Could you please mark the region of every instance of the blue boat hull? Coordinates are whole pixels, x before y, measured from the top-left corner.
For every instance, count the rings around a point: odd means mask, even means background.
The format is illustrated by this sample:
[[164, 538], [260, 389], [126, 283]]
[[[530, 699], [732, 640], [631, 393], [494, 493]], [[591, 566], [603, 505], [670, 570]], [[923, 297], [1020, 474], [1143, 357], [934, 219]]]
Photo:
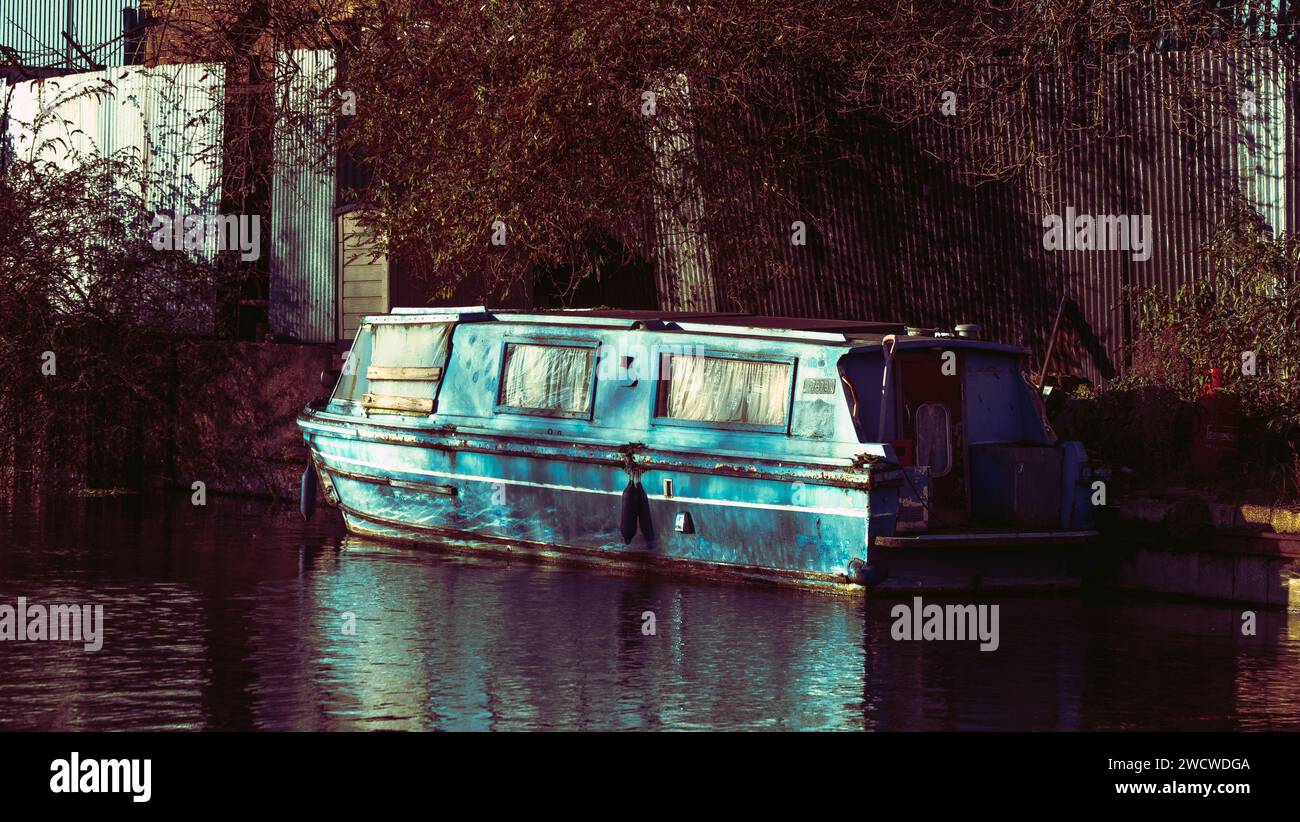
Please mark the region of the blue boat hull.
[[[351, 532], [375, 538], [468, 546], [555, 558], [593, 559], [822, 586], [851, 584], [852, 561], [866, 561], [871, 528], [892, 528], [897, 511], [897, 488], [868, 488], [866, 475], [843, 469], [785, 463], [728, 465], [726, 456], [679, 455], [644, 449], [632, 461], [626, 451], [605, 446], [540, 448], [534, 443], [513, 447], [508, 438], [416, 431], [394, 433], [309, 419], [303, 424], [328, 500], [340, 508]], [[625, 491], [631, 475], [639, 479], [647, 511], [632, 541], [625, 541], [620, 529]]]
[[[795, 585], [842, 593], [863, 592], [862, 566], [874, 561], [891, 575], [877, 586], [885, 590], [946, 590], [1077, 587], [1077, 567], [1069, 550], [1011, 548], [1002, 552], [935, 546], [872, 548], [873, 539], [894, 535], [899, 508], [899, 476], [852, 467], [744, 460], [732, 463], [727, 456], [673, 453], [638, 447], [634, 453], [601, 445], [555, 444], [549, 447], [488, 434], [379, 426], [331, 420], [310, 413], [300, 420], [328, 501], [340, 508], [350, 532], [365, 537], [552, 561], [591, 563], [613, 570], [651, 570], [737, 580]], [[630, 542], [620, 529], [629, 476], [639, 479], [647, 511]]]

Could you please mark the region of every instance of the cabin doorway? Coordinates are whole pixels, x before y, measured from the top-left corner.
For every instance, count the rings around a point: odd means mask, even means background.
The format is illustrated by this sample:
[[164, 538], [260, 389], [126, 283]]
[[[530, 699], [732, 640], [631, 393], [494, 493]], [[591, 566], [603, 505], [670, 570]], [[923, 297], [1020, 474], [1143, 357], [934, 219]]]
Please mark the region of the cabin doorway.
[[387, 255], [381, 250], [378, 239], [372, 227], [365, 226], [358, 219], [360, 209], [353, 209], [337, 215], [337, 269], [338, 316], [337, 331], [340, 340], [350, 341], [354, 339], [364, 316], [389, 312], [391, 306], [389, 287], [389, 264]]
[[939, 349], [921, 351], [900, 351], [894, 361], [902, 406], [901, 437], [909, 442], [915, 465], [929, 466], [932, 486], [930, 510], [931, 527], [961, 523], [967, 519], [963, 385], [960, 357], [945, 358]]

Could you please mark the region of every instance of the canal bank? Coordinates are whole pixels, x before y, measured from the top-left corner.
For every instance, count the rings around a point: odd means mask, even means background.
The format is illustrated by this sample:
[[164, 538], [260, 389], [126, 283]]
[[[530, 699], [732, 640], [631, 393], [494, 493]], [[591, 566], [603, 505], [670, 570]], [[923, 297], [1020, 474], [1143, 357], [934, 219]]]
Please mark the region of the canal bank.
[[148, 362], [135, 362], [129, 373], [130, 384], [117, 390], [90, 391], [89, 400], [68, 388], [76, 384], [98, 385], [92, 365], [69, 354], [61, 357], [35, 393], [24, 393], [11, 386], [0, 397], [0, 407], [21, 410], [0, 419], [0, 493], [101, 496], [128, 493], [157, 494], [166, 489], [297, 500], [300, 477], [309, 455], [293, 420], [303, 406], [323, 392], [319, 375], [336, 364], [332, 346], [289, 343], [158, 338], [148, 350]]
[[331, 346], [273, 342], [259, 343], [204, 341], [177, 346], [177, 386], [171, 430], [173, 451], [166, 463], [165, 484], [182, 489], [191, 488], [195, 482], [203, 482], [207, 492], [297, 500], [301, 473], [309, 461], [308, 451], [293, 420], [310, 400], [326, 392], [320, 382], [320, 374], [334, 366], [335, 356]]
[[1103, 531], [1104, 537], [1091, 572], [1091, 583], [1119, 589], [1265, 607], [1300, 609], [1300, 517], [1292, 508], [1213, 502], [1191, 495], [1174, 499], [1134, 496], [1117, 501]]

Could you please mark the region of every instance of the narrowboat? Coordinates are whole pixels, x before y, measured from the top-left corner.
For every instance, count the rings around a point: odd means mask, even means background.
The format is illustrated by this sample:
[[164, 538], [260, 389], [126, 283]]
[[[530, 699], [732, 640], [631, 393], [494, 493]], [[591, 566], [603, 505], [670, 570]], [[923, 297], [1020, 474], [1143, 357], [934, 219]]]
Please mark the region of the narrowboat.
[[745, 314], [585, 310], [507, 311], [474, 307], [401, 309], [364, 319], [339, 372], [330, 396], [311, 402], [297, 418], [313, 462], [304, 476], [304, 515], [320, 491], [358, 537], [435, 544], [456, 550], [480, 551], [858, 592], [866, 588], [953, 589], [1077, 585], [1081, 545], [1093, 538], [1089, 463], [1081, 443], [1057, 441], [1045, 418], [1041, 398], [1027, 378], [1022, 350], [983, 339], [974, 325], [947, 332], [884, 323], [770, 317]]

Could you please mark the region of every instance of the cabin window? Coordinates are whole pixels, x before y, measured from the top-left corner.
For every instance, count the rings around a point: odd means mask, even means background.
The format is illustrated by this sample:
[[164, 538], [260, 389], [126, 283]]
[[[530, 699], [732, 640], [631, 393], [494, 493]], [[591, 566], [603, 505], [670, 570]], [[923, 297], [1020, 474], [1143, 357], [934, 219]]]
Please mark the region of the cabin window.
[[333, 398], [361, 408], [368, 414], [428, 415], [434, 412], [436, 396], [446, 362], [453, 323], [374, 323], [365, 325], [359, 330]]
[[659, 415], [675, 419], [709, 423], [750, 425], [776, 428], [785, 426], [790, 395], [792, 363], [687, 355], [670, 355], [667, 371], [668, 378], [666, 389], [660, 392]]
[[948, 409], [944, 404], [933, 402], [926, 402], [917, 407], [914, 420], [916, 455], [916, 464], [929, 466], [931, 477], [941, 477], [947, 475], [952, 469], [951, 423]]
[[594, 371], [594, 347], [521, 343], [507, 343], [505, 347], [501, 384], [498, 403], [504, 409], [555, 416], [586, 416], [590, 413]]

